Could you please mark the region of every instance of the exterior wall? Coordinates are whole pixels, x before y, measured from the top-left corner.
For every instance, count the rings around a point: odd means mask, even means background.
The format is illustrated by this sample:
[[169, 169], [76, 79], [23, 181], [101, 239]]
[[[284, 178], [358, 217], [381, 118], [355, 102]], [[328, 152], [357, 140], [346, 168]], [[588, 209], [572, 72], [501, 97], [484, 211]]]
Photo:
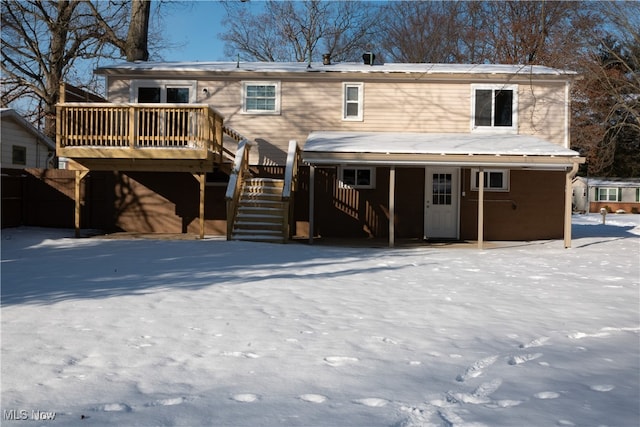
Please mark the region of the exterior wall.
[[[92, 171], [81, 183], [81, 195], [83, 203], [81, 210], [81, 228], [97, 229], [107, 232], [121, 231], [145, 233], [187, 233], [199, 234], [198, 208], [199, 198], [199, 186], [190, 173], [129, 173]], [[23, 225], [68, 228], [74, 228], [74, 214], [75, 172], [67, 170], [41, 169], [10, 170], [4, 169], [2, 175], [2, 227]], [[225, 186], [207, 184], [205, 198], [205, 233], [211, 235], [226, 235], [226, 225]]]
[[640, 202], [601, 202], [590, 202], [589, 207], [589, 213], [600, 213], [600, 209], [605, 208], [608, 213], [615, 213], [619, 211], [623, 211], [626, 213], [632, 213], [636, 214], [640, 213]]
[[[510, 192], [484, 191], [484, 223], [484, 239], [489, 240], [529, 240], [562, 238], [564, 223], [564, 195], [565, 173], [561, 172], [514, 170], [510, 170]], [[477, 230], [478, 192], [471, 190], [471, 171], [467, 169], [462, 171], [462, 191], [466, 194], [461, 199], [460, 220], [461, 238], [467, 240], [477, 240]]]
[[[197, 103], [208, 103], [225, 117], [225, 124], [251, 140], [256, 140], [259, 145], [252, 150], [251, 164], [272, 165], [284, 165], [289, 140], [296, 139], [302, 146], [311, 131], [321, 130], [451, 133], [465, 133], [471, 130], [472, 94], [471, 83], [494, 83], [498, 81], [472, 80], [436, 81], [413, 76], [402, 78], [393, 75], [386, 76], [364, 74], [314, 73], [312, 77], [296, 75], [275, 75], [264, 76], [247, 73], [232, 75], [221, 76], [217, 79], [198, 77], [197, 82]], [[534, 135], [560, 145], [564, 144], [565, 90], [564, 82], [546, 82], [520, 81], [518, 93], [519, 110], [518, 115], [519, 133]], [[242, 112], [242, 81], [279, 81], [281, 85], [281, 112], [277, 115], [246, 114]], [[364, 121], [342, 121], [343, 82], [364, 83]], [[125, 77], [118, 78], [110, 76], [107, 89], [109, 100], [113, 102], [129, 102], [131, 82]]]
[[[47, 167], [47, 162], [49, 151], [47, 147], [39, 141], [39, 139], [32, 133], [24, 129], [24, 127], [11, 118], [3, 118], [0, 128], [1, 154], [1, 167], [6, 168], [26, 168]], [[24, 165], [13, 163], [12, 149], [13, 145], [26, 147], [26, 164]]]

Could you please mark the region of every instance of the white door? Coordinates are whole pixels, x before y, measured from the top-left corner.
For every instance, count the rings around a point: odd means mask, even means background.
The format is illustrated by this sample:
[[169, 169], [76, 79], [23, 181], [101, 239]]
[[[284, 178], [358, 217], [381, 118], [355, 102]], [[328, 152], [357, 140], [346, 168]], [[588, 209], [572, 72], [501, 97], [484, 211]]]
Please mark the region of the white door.
[[424, 228], [425, 238], [433, 238], [458, 239], [459, 212], [458, 208], [459, 202], [459, 189], [458, 185], [459, 175], [459, 168], [426, 168], [425, 179], [425, 224]]

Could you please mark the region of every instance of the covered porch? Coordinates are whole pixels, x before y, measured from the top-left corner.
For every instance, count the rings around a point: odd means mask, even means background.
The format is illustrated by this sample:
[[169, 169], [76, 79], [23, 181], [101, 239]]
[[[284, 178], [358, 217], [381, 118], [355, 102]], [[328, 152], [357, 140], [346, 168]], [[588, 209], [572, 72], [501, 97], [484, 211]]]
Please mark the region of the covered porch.
[[[424, 238], [438, 237], [437, 226], [450, 227], [447, 235], [460, 236], [460, 197], [465, 195], [462, 179], [473, 181], [477, 192], [477, 212], [474, 219], [477, 232], [477, 246], [482, 249], [485, 245], [485, 235], [488, 226], [495, 226], [485, 222], [486, 199], [484, 194], [490, 186], [489, 179], [493, 179], [492, 171], [535, 171], [541, 173], [554, 172], [556, 177], [564, 175], [564, 185], [559, 190], [558, 208], [563, 210], [563, 222], [562, 229], [565, 247], [571, 247], [571, 183], [580, 163], [584, 162], [577, 152], [545, 140], [527, 135], [503, 134], [443, 134], [364, 132], [312, 132], [308, 137], [302, 153], [303, 162], [310, 166], [309, 187], [309, 240], [313, 241], [316, 228], [316, 168], [356, 169], [369, 167], [388, 172], [388, 205], [385, 209], [388, 220], [388, 246], [393, 247], [396, 241], [396, 206], [404, 189], [397, 186], [397, 171], [401, 169], [424, 168], [424, 181], [412, 183], [418, 186], [424, 186], [424, 205], [418, 208], [424, 210]], [[507, 186], [503, 193], [511, 191]], [[461, 177], [460, 170], [466, 175]]]

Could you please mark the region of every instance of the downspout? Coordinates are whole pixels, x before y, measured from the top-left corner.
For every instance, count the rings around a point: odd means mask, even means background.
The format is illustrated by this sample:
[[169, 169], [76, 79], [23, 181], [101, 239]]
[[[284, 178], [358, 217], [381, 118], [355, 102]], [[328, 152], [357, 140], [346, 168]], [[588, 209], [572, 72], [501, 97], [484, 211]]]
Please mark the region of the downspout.
[[564, 148], [570, 148], [570, 91], [571, 85], [570, 81], [566, 81], [565, 86], [565, 104], [564, 127]]
[[571, 248], [572, 228], [572, 181], [578, 172], [579, 164], [575, 161], [572, 166], [571, 170], [567, 171], [566, 175], [565, 184], [565, 200], [564, 223], [564, 248]]

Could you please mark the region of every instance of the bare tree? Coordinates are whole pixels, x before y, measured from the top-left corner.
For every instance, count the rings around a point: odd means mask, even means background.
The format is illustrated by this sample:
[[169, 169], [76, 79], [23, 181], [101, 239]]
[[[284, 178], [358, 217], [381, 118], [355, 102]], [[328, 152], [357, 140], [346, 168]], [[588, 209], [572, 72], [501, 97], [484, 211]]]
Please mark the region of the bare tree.
[[[92, 61], [98, 58], [119, 58], [121, 49], [123, 54], [141, 59], [148, 55], [145, 34], [148, 30], [148, 13], [149, 1], [137, 0], [132, 3], [124, 1], [92, 2], [77, 0], [5, 0], [1, 2], [2, 38], [2, 105], [10, 105], [19, 99], [32, 101], [30, 117], [34, 123], [44, 119], [44, 133], [51, 137], [55, 137], [55, 106], [59, 99], [59, 84], [68, 77], [75, 66], [84, 61]], [[138, 21], [138, 13], [142, 14]]]
[[264, 61], [292, 61], [301, 62], [320, 59], [323, 54], [328, 53], [338, 60], [352, 59], [362, 52], [370, 42], [378, 8], [374, 5], [366, 2], [329, 2], [317, 0], [291, 1], [275, 1], [271, 0], [265, 3], [262, 12], [253, 12], [250, 3], [230, 1], [225, 2], [228, 19], [224, 22], [228, 30], [219, 36], [226, 42], [225, 53], [232, 57], [239, 54], [242, 58]]
[[380, 23], [379, 38], [379, 43], [383, 50], [384, 54], [394, 61], [414, 63], [429, 62], [437, 62], [446, 63], [455, 62], [458, 58], [459, 29], [466, 27], [460, 23], [462, 8], [462, 3], [447, 1], [422, 2], [418, 1], [402, 1], [400, 2], [390, 2], [384, 6], [384, 17]]
[[576, 138], [576, 146], [588, 159], [589, 173], [594, 175], [640, 176], [640, 4], [631, 2], [598, 5], [599, 16], [603, 25], [598, 28], [590, 28], [589, 39], [593, 47], [583, 58], [581, 69], [584, 79], [578, 83], [574, 103], [576, 112], [574, 121], [573, 132]]

